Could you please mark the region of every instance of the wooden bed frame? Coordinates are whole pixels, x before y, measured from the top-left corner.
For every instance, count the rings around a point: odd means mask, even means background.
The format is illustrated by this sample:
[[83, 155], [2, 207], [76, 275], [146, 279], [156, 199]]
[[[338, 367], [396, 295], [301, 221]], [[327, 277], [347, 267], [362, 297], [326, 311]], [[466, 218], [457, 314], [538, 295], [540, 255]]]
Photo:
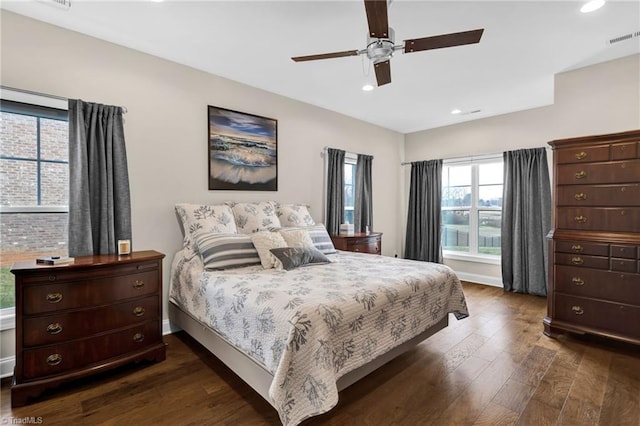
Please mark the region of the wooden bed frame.
[[[274, 404], [269, 395], [269, 389], [274, 377], [267, 370], [230, 343], [214, 330], [194, 318], [171, 301], [169, 301], [169, 318], [172, 324], [176, 325], [186, 332], [225, 364], [275, 408]], [[396, 347], [379, 357], [339, 378], [337, 384], [338, 392], [344, 389], [405, 352], [411, 349], [424, 340], [448, 326], [448, 313], [444, 318], [425, 331], [406, 342]]]

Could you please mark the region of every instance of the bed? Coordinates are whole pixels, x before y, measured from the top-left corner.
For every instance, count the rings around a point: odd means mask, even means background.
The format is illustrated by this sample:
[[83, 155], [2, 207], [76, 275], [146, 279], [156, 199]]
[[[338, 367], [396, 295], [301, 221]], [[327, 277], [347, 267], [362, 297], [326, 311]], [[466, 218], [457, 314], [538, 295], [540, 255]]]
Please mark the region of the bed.
[[259, 265], [216, 271], [206, 270], [200, 256], [189, 256], [180, 250], [172, 262], [169, 296], [169, 319], [198, 341], [229, 367], [276, 409], [284, 425], [295, 425], [307, 418], [324, 413], [337, 404], [338, 392], [448, 325], [449, 312], [459, 319], [469, 316], [460, 282], [453, 271], [444, 265], [365, 254], [338, 251], [327, 256], [331, 263], [301, 267], [288, 271], [265, 269]]

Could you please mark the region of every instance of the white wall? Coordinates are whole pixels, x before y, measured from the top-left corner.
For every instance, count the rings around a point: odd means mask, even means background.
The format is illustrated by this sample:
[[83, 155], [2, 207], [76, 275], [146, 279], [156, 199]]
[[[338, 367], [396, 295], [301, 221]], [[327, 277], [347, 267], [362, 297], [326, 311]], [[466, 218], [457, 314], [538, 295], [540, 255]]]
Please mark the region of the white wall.
[[[509, 150], [546, 146], [548, 141], [561, 138], [624, 131], [640, 128], [640, 54], [560, 74], [555, 77], [555, 99], [553, 105], [409, 134], [405, 135], [405, 161], [414, 161], [465, 156], [476, 154], [497, 153]], [[446, 260], [447, 264], [459, 273], [482, 277], [486, 277], [488, 281], [501, 282], [501, 271], [499, 265], [480, 264], [462, 261]], [[409, 165], [404, 172], [405, 188], [403, 206], [408, 199]]]
[[[164, 262], [165, 309], [169, 269], [172, 256], [181, 247], [181, 235], [172, 207], [178, 202], [219, 203], [227, 200], [248, 201], [273, 199], [283, 202], [309, 202], [315, 220], [322, 220], [324, 168], [321, 153], [325, 146], [374, 155], [373, 172], [374, 229], [383, 233], [383, 254], [391, 256], [400, 251], [402, 206], [400, 162], [404, 135], [320, 108], [296, 101], [145, 54], [37, 21], [3, 10], [1, 16], [1, 84], [6, 86], [100, 103], [126, 106], [125, 129], [131, 188], [133, 233], [132, 243], [134, 250], [155, 249], [168, 255]], [[209, 191], [207, 187], [207, 104], [278, 119], [278, 165], [279, 179], [278, 192]], [[6, 356], [3, 345], [0, 358]]]

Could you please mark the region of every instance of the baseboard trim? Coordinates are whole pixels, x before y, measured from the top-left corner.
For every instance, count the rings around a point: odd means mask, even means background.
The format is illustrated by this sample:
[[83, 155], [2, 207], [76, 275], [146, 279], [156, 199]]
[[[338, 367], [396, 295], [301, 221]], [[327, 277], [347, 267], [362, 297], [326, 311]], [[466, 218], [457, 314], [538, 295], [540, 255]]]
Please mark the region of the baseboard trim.
[[460, 280], [486, 285], [496, 287], [503, 288], [503, 284], [501, 279], [496, 277], [482, 275], [456, 271], [456, 275], [458, 276]]
[[164, 319], [163, 322], [163, 335], [171, 334], [182, 330], [180, 327], [172, 323], [171, 323], [169, 319]]
[[14, 369], [15, 365], [15, 356], [10, 356], [12, 357], [1, 358], [0, 361], [0, 378], [4, 378], [12, 376], [13, 374]]

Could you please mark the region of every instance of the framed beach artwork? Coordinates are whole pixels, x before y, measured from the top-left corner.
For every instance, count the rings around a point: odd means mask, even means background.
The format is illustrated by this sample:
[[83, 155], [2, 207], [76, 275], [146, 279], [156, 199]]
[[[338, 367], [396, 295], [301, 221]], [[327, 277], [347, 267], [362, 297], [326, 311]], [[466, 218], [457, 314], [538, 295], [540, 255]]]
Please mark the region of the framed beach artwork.
[[209, 190], [240, 190], [263, 191], [277, 191], [277, 120], [208, 105]]

